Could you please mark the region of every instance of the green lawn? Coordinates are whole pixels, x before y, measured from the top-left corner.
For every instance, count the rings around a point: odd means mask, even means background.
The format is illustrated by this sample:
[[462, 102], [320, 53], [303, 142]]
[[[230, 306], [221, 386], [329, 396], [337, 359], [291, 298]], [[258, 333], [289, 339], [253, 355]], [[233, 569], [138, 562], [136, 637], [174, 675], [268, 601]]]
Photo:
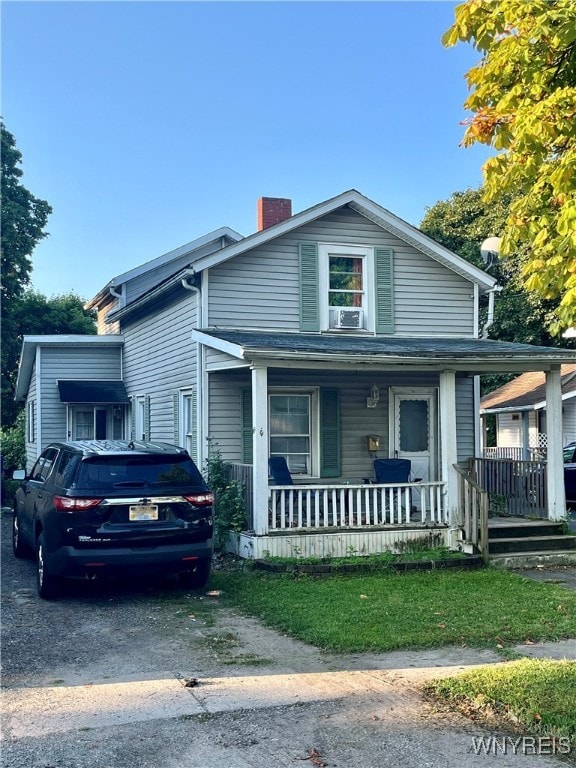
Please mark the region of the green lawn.
[[474, 571], [436, 571], [420, 573], [352, 575], [317, 578], [266, 574], [245, 568], [212, 572], [211, 587], [224, 591], [223, 600], [260, 619], [265, 623], [295, 637], [324, 649], [337, 652], [382, 651], [397, 649], [441, 647], [448, 645], [464, 645], [478, 647], [505, 647], [519, 642], [576, 637], [576, 594], [556, 585], [535, 582], [505, 571], [490, 568]]
[[[576, 741], [576, 662], [524, 659], [504, 665], [486, 666], [445, 679], [432, 681], [424, 688], [427, 694], [489, 725], [496, 725], [500, 728], [508, 726], [515, 730], [519, 729], [530, 733], [543, 734]], [[557, 745], [566, 752], [566, 742]]]

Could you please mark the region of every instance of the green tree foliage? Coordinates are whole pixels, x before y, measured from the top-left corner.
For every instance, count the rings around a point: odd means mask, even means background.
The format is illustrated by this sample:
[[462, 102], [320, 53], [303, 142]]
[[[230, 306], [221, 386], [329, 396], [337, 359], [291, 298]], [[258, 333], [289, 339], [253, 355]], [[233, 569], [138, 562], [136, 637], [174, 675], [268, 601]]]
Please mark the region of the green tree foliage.
[[[428, 209], [420, 227], [423, 232], [462, 257], [479, 267], [485, 268], [480, 252], [481, 245], [486, 237], [500, 235], [505, 225], [511, 202], [509, 196], [504, 195], [491, 202], [485, 201], [482, 189], [476, 190], [469, 189], [463, 192], [456, 192], [448, 200], [440, 201]], [[552, 303], [542, 301], [536, 296], [525, 291], [520, 278], [517, 260], [509, 259], [489, 268], [490, 273], [503, 289], [496, 297], [494, 309], [494, 321], [489, 332], [490, 338], [541, 345], [558, 345], [559, 341], [548, 332], [547, 328], [553, 309]], [[482, 323], [486, 318], [486, 306], [483, 307]]]
[[[463, 192], [456, 192], [448, 200], [440, 201], [428, 209], [420, 227], [423, 232], [462, 257], [479, 267], [485, 268], [480, 252], [481, 245], [485, 238], [499, 235], [505, 225], [510, 205], [510, 197], [505, 195], [491, 202], [485, 202], [482, 189], [476, 190], [469, 189]], [[494, 307], [494, 320], [488, 335], [494, 339], [549, 346], [557, 346], [561, 341], [565, 347], [572, 343], [552, 336], [547, 329], [553, 309], [552, 303], [543, 301], [537, 296], [524, 290], [519, 274], [518, 260], [510, 259], [488, 268], [503, 289], [496, 296]], [[508, 381], [511, 377], [493, 375], [482, 377], [482, 394], [486, 393]], [[487, 320], [487, 299], [481, 309], [481, 325]]]
[[35, 247], [47, 234], [44, 229], [52, 209], [48, 203], [33, 196], [20, 182], [23, 172], [19, 167], [23, 155], [17, 150], [14, 136], [0, 122], [1, 142], [1, 201], [2, 205], [1, 236], [1, 261], [2, 283], [1, 289], [2, 307], [9, 305], [12, 299], [21, 295], [29, 282], [32, 269], [31, 255]]
[[2, 280], [0, 291], [1, 300], [0, 313], [2, 328], [1, 371], [2, 422], [5, 428], [12, 424], [18, 410], [13, 401], [13, 380], [17, 355], [14, 350], [19, 331], [14, 315], [17, 303], [29, 282], [32, 269], [31, 255], [37, 243], [47, 235], [44, 228], [52, 210], [48, 203], [33, 196], [21, 183], [22, 171], [20, 167], [22, 157], [16, 146], [14, 137], [0, 120], [1, 146], [1, 203], [2, 209], [1, 222], [0, 261]]
[[83, 299], [72, 293], [48, 298], [42, 294], [34, 291], [27, 291], [12, 300], [8, 319], [10, 332], [3, 326], [2, 353], [3, 368], [2, 373], [2, 425], [6, 428], [13, 424], [21, 406], [14, 401], [14, 395], [22, 340], [25, 335], [80, 334], [95, 334], [97, 330], [93, 312], [86, 311], [83, 306]]
[[500, 152], [484, 164], [486, 200], [497, 200], [504, 191], [514, 195], [503, 232], [502, 253], [519, 259], [523, 283], [526, 289], [553, 303], [554, 311], [550, 319], [550, 331], [556, 335], [576, 322], [576, 1], [568, 0], [470, 0], [456, 8], [454, 25], [444, 34], [443, 43], [449, 47], [460, 41], [472, 43], [481, 55], [480, 62], [466, 73], [471, 92], [464, 106], [473, 112], [464, 137], [464, 144], [484, 143]]

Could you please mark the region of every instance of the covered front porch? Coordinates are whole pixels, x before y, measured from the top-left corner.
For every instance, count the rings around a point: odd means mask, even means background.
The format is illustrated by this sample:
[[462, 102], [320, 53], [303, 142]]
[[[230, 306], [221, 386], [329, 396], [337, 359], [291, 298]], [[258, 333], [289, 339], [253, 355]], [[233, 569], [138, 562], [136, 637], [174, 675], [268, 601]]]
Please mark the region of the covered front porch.
[[[573, 352], [474, 339], [408, 339], [235, 331], [204, 331], [194, 334], [203, 347], [209, 401], [205, 405], [205, 434], [231, 467], [231, 476], [245, 487], [247, 524], [235, 543], [241, 557], [290, 556], [339, 556], [373, 553], [404, 546], [407, 541], [433, 535], [436, 542], [454, 548], [481, 549], [478, 532], [486, 506], [481, 487], [469, 470], [469, 459], [479, 455], [478, 412], [478, 374], [544, 369], [549, 402], [546, 513], [552, 521], [561, 518], [565, 511], [562, 465], [561, 431], [556, 428], [561, 414], [559, 364]], [[409, 458], [413, 469], [407, 482], [377, 483], [372, 465], [377, 457]], [[310, 403], [305, 415], [311, 428], [288, 434], [289, 399], [295, 395]], [[274, 483], [269, 472], [269, 457], [280, 454], [294, 456], [289, 483]], [[235, 400], [240, 416], [237, 434], [230, 436], [230, 422], [220, 418], [223, 411], [233, 413]], [[287, 436], [302, 439], [298, 449], [282, 439]], [[294, 402], [295, 412], [302, 421], [301, 402]]]

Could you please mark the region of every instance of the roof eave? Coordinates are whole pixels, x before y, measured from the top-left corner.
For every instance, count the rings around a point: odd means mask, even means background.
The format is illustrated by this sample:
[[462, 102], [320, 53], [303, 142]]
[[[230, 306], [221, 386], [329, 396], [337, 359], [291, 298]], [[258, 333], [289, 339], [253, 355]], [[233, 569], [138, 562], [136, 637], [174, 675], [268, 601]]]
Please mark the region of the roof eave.
[[93, 308], [109, 296], [110, 288], [117, 288], [132, 279], [188, 253], [192, 255], [194, 251], [212, 242], [226, 238], [236, 243], [243, 239], [243, 235], [228, 227], [221, 227], [164, 254], [146, 262], [141, 265], [112, 278], [100, 292], [86, 303], [86, 308]]

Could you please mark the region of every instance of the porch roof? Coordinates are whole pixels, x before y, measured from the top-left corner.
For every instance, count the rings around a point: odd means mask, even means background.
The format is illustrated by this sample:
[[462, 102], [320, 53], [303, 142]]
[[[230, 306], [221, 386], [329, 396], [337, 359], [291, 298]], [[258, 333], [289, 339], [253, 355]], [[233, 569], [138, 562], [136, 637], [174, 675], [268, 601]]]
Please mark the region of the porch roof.
[[129, 401], [124, 382], [117, 380], [57, 380], [58, 388], [61, 402], [72, 403], [115, 404], [127, 404]]
[[307, 363], [314, 362], [319, 363], [381, 366], [385, 368], [426, 368], [459, 370], [472, 374], [486, 372], [520, 372], [534, 370], [545, 371], [564, 363], [576, 363], [576, 351], [572, 350], [474, 338], [365, 336], [342, 334], [314, 334], [231, 329], [204, 329], [193, 332], [193, 338], [208, 346], [248, 363], [268, 361], [271, 365]]

